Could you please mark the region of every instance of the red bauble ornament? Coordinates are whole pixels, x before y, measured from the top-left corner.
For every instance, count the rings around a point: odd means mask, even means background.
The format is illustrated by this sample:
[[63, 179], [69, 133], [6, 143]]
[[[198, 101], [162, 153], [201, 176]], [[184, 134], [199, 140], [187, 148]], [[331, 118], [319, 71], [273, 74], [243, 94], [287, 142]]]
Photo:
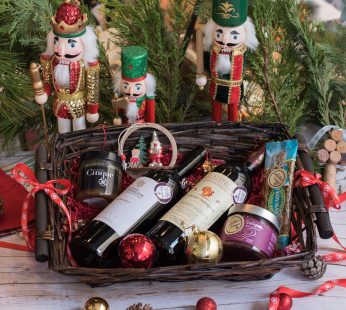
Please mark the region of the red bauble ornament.
[[58, 7], [55, 17], [56, 22], [59, 23], [62, 21], [69, 25], [73, 25], [77, 23], [82, 17], [80, 9], [77, 5], [69, 3], [65, 3], [61, 5]]
[[289, 295], [285, 293], [280, 293], [279, 296], [279, 303], [278, 310], [289, 310], [291, 309], [293, 304], [292, 297]]
[[118, 252], [120, 259], [122, 267], [129, 268], [150, 268], [153, 264], [156, 252], [155, 247], [153, 243], [149, 238], [144, 235], [140, 234], [131, 234], [124, 238], [119, 245]]
[[204, 297], [199, 300], [198, 301], [196, 305], [196, 310], [215, 310], [217, 309], [217, 305], [215, 301], [211, 298], [207, 297]]

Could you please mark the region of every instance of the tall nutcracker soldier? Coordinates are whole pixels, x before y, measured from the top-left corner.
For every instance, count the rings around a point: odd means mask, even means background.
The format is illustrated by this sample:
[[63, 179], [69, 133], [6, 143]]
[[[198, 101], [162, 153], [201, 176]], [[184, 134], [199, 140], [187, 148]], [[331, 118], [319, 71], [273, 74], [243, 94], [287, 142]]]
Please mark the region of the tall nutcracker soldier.
[[[222, 119], [222, 105], [226, 104], [228, 108], [228, 121], [238, 121], [238, 113], [244, 69], [244, 55], [247, 49], [255, 50], [258, 45], [254, 26], [251, 20], [247, 15], [248, 7], [248, 0], [213, 0], [212, 5], [212, 17], [204, 27], [204, 42], [202, 42], [203, 33], [197, 29], [197, 71], [196, 84], [202, 89], [207, 83], [207, 78], [204, 72], [204, 64], [210, 74], [211, 79], [209, 88], [209, 92], [212, 102], [212, 120], [221, 123]], [[203, 46], [205, 52], [203, 57]]]
[[97, 43], [97, 39], [92, 27], [87, 26], [87, 15], [81, 13], [79, 6], [66, 0], [63, 4], [58, 7], [56, 14], [51, 21], [52, 29], [47, 37], [47, 48], [40, 58], [42, 70], [42, 76], [44, 87], [44, 92], [36, 93], [35, 99], [38, 104], [45, 104], [50, 93], [55, 92], [54, 97], [53, 110], [58, 122], [58, 132], [63, 133], [71, 131], [71, 124], [74, 131], [87, 128], [85, 118], [91, 123], [97, 122], [99, 117], [98, 111], [99, 101], [99, 63], [97, 59], [99, 52]]
[[132, 123], [155, 122], [155, 96], [156, 82], [154, 76], [147, 72], [148, 54], [147, 50], [145, 48], [138, 46], [129, 46], [122, 49], [121, 56], [122, 69], [120, 82], [118, 86], [115, 84], [115, 89], [125, 96], [127, 101], [126, 116], [128, 123], [132, 124]]

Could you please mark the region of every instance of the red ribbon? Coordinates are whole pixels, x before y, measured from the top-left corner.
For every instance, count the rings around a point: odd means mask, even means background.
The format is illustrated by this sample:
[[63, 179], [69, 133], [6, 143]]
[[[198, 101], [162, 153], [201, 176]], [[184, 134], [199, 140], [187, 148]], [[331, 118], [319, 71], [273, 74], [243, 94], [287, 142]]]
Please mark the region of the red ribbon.
[[[30, 196], [36, 197], [34, 196], [38, 191], [43, 190], [52, 200], [63, 212], [68, 220], [69, 228], [67, 244], [67, 257], [72, 266], [77, 266], [77, 265], [72, 256], [69, 245], [72, 237], [72, 223], [70, 214], [67, 208], [62, 200], [59, 196], [66, 195], [70, 191], [71, 187], [71, 181], [62, 179], [58, 180], [50, 180], [43, 184], [39, 183], [31, 169], [23, 163], [19, 163], [10, 171], [13, 177], [17, 182], [25, 184], [29, 184], [33, 187], [24, 200], [22, 208], [22, 212], [21, 225], [23, 233], [24, 238], [29, 248], [33, 251], [35, 246], [34, 245], [34, 241], [29, 238], [28, 224], [28, 220], [27, 216]], [[63, 189], [56, 188], [55, 185], [57, 184], [61, 185]]]
[[[304, 187], [316, 184], [319, 186], [327, 209], [332, 208], [330, 207], [340, 210], [342, 201], [346, 201], [346, 192], [339, 196], [336, 193], [333, 187], [319, 179], [322, 177], [318, 174], [314, 175], [305, 170], [300, 170], [295, 173], [295, 186], [300, 186]], [[282, 286], [270, 294], [268, 310], [276, 310], [279, 308], [280, 294], [284, 293], [288, 295], [292, 298], [299, 298], [317, 295], [320, 295], [334, 288], [335, 286], [346, 287], [346, 279], [336, 279], [338, 280], [327, 281], [324, 283], [317, 289], [310, 293], [295, 290]], [[325, 262], [334, 262], [346, 260], [346, 253], [340, 252], [335, 252], [321, 256]], [[346, 247], [342, 246], [336, 235], [334, 233], [333, 238], [346, 252]]]
[[295, 178], [295, 187], [300, 186], [305, 187], [317, 184], [321, 191], [325, 204], [327, 208], [331, 208], [340, 209], [340, 204], [341, 204], [340, 200], [333, 187], [327, 183], [320, 180], [321, 179], [321, 175], [317, 174], [315, 175], [305, 170], [297, 170], [294, 176]]
[[269, 305], [268, 309], [271, 310], [277, 310], [279, 307], [280, 297], [278, 296], [282, 293], [284, 293], [288, 295], [293, 298], [297, 298], [308, 297], [317, 295], [321, 295], [326, 292], [327, 292], [332, 289], [336, 286], [345, 287], [346, 289], [346, 279], [336, 279], [338, 280], [327, 281], [324, 283], [318, 288], [312, 292], [311, 293], [307, 292], [304, 292], [291, 289], [284, 286], [281, 286], [272, 293], [270, 295]]

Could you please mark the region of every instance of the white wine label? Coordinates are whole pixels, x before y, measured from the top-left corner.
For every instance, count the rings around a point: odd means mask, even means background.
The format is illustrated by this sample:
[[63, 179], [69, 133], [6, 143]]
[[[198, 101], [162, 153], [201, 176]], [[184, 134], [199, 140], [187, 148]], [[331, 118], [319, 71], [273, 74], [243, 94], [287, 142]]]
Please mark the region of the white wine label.
[[[166, 213], [161, 219], [169, 222], [184, 230], [191, 227], [193, 225], [197, 225], [200, 231], [206, 230], [229, 208], [234, 204], [233, 197], [234, 190], [237, 186], [234, 182], [224, 175], [216, 172], [210, 172], [193, 188]], [[188, 229], [187, 234], [192, 230]]]
[[154, 204], [158, 202], [158, 198], [155, 192], [155, 189], [159, 183], [151, 178], [145, 177], [141, 177], [137, 179], [99, 214], [93, 219], [102, 222], [109, 226], [120, 236], [128, 232], [151, 208]]

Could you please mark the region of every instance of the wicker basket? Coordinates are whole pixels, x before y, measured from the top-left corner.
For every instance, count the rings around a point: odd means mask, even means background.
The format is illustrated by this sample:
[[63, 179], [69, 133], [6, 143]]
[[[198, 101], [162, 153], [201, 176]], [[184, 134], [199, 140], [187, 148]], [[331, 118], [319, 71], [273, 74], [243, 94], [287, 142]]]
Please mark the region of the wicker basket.
[[[298, 239], [304, 250], [299, 254], [257, 261], [245, 262], [230, 262], [214, 264], [184, 265], [154, 268], [150, 269], [104, 269], [71, 267], [68, 262], [65, 251], [66, 245], [66, 237], [63, 230], [64, 217], [58, 209], [50, 205], [50, 224], [54, 231], [54, 240], [50, 241], [50, 267], [57, 271], [67, 274], [79, 276], [80, 281], [95, 285], [104, 285], [121, 282], [136, 281], [181, 281], [198, 279], [229, 280], [236, 281], [265, 279], [280, 271], [283, 267], [297, 266], [314, 257], [316, 250], [316, 239], [315, 226], [313, 222], [313, 215], [310, 211], [311, 205], [307, 191], [303, 189], [295, 189], [293, 195], [293, 207], [297, 215], [296, 219], [292, 223], [296, 230]], [[199, 122], [201, 123], [178, 124], [168, 124], [164, 125], [175, 137], [180, 153], [184, 154], [199, 144], [207, 147], [213, 158], [225, 160], [229, 162], [237, 162], [244, 159], [258, 145], [269, 140], [276, 140], [291, 139], [284, 125], [278, 124], [270, 124], [224, 123], [220, 125], [210, 122]], [[67, 171], [68, 160], [88, 150], [103, 149], [117, 151], [117, 142], [118, 136], [125, 127], [107, 127], [91, 129], [59, 135], [55, 142], [52, 158], [54, 179], [68, 178]], [[125, 146], [125, 150], [130, 150], [137, 142], [139, 134], [150, 135], [150, 131], [142, 130], [136, 135], [130, 136]], [[167, 143], [164, 136], [159, 136], [161, 143]], [[298, 158], [297, 162], [298, 168], [302, 168]]]

